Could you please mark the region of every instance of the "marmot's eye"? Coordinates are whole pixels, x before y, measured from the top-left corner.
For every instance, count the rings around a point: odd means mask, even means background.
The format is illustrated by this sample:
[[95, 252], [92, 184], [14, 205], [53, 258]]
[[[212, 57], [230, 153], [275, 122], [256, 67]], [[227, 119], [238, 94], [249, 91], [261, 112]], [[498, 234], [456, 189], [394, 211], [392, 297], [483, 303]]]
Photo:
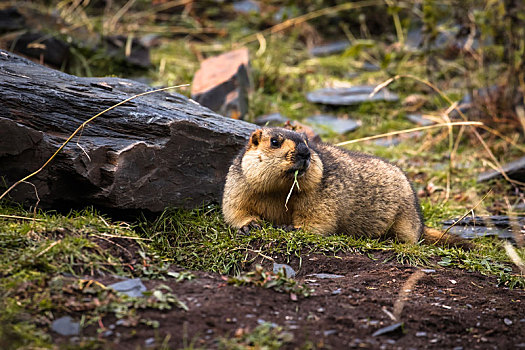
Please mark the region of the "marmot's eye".
[[280, 148], [280, 143], [278, 139], [276, 138], [271, 138], [270, 142], [272, 147], [278, 148], [279, 146]]

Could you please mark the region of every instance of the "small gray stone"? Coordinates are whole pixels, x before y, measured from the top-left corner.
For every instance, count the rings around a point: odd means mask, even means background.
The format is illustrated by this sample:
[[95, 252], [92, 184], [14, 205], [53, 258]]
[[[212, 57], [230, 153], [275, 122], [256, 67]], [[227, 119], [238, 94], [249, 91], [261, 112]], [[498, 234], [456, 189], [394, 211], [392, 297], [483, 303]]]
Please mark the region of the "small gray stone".
[[403, 329], [403, 324], [401, 321], [400, 323], [396, 323], [386, 327], [384, 327], [378, 330], [372, 334], [373, 337], [387, 334], [398, 333], [402, 333]]
[[324, 337], [332, 335], [337, 334], [337, 330], [333, 329], [329, 330], [323, 331], [323, 335], [326, 336]]
[[508, 326], [512, 325], [513, 323], [513, 321], [507, 318], [504, 318], [504, 323]]
[[425, 332], [416, 332], [415, 336], [418, 337], [426, 337], [427, 335], [427, 333]]
[[55, 332], [63, 336], [78, 335], [80, 331], [80, 326], [79, 322], [74, 322], [70, 316], [64, 316], [52, 322], [51, 329]]
[[310, 276], [321, 279], [331, 279], [340, 278], [344, 277], [344, 275], [340, 275], [327, 273], [317, 273], [313, 274], [307, 275]]
[[343, 88], [324, 88], [308, 93], [306, 97], [309, 102], [333, 105], [352, 105], [359, 104], [363, 102], [386, 101], [396, 101], [399, 99], [398, 95], [391, 92], [388, 89], [384, 88], [377, 93], [372, 97], [369, 96], [374, 90], [376, 86], [368, 85], [364, 85], [360, 86], [356, 86]]
[[233, 7], [235, 11], [239, 13], [246, 14], [259, 13], [260, 11], [260, 6], [258, 2], [249, 0], [245, 0], [241, 1], [238, 1], [233, 3]]
[[151, 337], [146, 339], [145, 339], [144, 343], [146, 347], [149, 347], [154, 345], [155, 343], [155, 338]]
[[315, 126], [316, 131], [321, 134], [326, 133], [326, 130], [321, 127], [325, 127], [339, 134], [344, 134], [355, 130], [360, 126], [360, 122], [350, 119], [344, 119], [329, 115], [317, 115], [306, 118], [306, 122]]
[[344, 41], [339, 41], [323, 45], [313, 47], [313, 48], [309, 50], [309, 52], [312, 56], [321, 57], [340, 53], [346, 50], [350, 45], [350, 43], [346, 40], [342, 40]]
[[284, 269], [286, 277], [290, 278], [294, 278], [296, 274], [296, 273], [293, 269], [293, 268], [286, 264], [282, 264], [274, 263], [273, 266], [273, 273], [277, 273], [282, 269]]
[[437, 271], [434, 269], [421, 269], [422, 272], [427, 273], [434, 273]]
[[125, 280], [120, 282], [114, 283], [108, 286], [109, 288], [113, 288], [115, 291], [123, 293], [131, 297], [142, 297], [144, 291], [147, 291], [147, 289], [139, 278]]
[[341, 288], [338, 288], [330, 293], [333, 295], [337, 295], [341, 294], [342, 291]]

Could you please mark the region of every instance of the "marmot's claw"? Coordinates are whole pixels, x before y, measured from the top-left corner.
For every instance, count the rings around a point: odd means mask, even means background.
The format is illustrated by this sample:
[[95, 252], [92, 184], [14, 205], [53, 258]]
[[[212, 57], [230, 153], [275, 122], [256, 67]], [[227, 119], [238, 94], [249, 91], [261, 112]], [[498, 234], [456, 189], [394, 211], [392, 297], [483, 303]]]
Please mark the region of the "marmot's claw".
[[259, 229], [262, 227], [255, 221], [253, 221], [245, 225], [238, 229], [237, 234], [240, 235], [246, 235], [253, 229]]

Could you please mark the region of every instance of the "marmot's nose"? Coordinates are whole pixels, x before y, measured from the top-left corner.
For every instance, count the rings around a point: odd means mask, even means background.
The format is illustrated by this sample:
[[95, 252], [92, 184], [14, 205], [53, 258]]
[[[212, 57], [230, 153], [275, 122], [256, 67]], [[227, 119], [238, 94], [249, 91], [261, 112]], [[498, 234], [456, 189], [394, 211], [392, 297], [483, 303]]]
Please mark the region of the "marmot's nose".
[[310, 157], [310, 151], [307, 145], [303, 143], [299, 143], [296, 148], [296, 157], [300, 159], [309, 159]]

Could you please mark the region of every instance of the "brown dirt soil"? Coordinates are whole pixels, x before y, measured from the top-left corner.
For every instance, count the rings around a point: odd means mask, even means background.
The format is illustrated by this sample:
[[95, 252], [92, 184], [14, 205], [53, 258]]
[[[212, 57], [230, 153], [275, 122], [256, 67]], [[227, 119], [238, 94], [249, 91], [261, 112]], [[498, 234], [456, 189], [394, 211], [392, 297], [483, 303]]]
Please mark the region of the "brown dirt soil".
[[[109, 335], [103, 335], [98, 325], [87, 327], [82, 335], [95, 336], [107, 342], [105, 347], [113, 349], [132, 349], [158, 345], [164, 340], [169, 339], [169, 348], [179, 348], [193, 343], [194, 347], [217, 348], [217, 337], [230, 337], [251, 331], [263, 320], [282, 326], [284, 330], [293, 334], [293, 341], [284, 345], [284, 349], [296, 349], [308, 342], [318, 348], [338, 349], [355, 348], [390, 349], [506, 349], [525, 348], [525, 291], [496, 286], [496, 278], [449, 268], [437, 268], [433, 271], [391, 262], [385, 263], [386, 253], [375, 253], [375, 261], [364, 255], [351, 254], [334, 257], [315, 255], [304, 256], [300, 270], [297, 262], [291, 264], [298, 272], [297, 280], [315, 289], [309, 298], [299, 296], [298, 301], [292, 301], [290, 295], [259, 287], [247, 286], [239, 287], [227, 284], [224, 277], [217, 274], [196, 271], [196, 279], [177, 283], [173, 279], [165, 281], [144, 281], [149, 290], [158, 284], [167, 284], [179, 298], [187, 304], [189, 311], [175, 308], [169, 311], [141, 310], [139, 316], [158, 321], [160, 325], [157, 330], [142, 324], [136, 327], [116, 326]], [[374, 337], [375, 331], [398, 322], [403, 322], [403, 330]], [[320, 279], [309, 275], [313, 273], [328, 273], [345, 275], [341, 278]], [[102, 320], [105, 328], [115, 323], [115, 317], [108, 317]], [[398, 320], [394, 320], [388, 313], [399, 315]]]

